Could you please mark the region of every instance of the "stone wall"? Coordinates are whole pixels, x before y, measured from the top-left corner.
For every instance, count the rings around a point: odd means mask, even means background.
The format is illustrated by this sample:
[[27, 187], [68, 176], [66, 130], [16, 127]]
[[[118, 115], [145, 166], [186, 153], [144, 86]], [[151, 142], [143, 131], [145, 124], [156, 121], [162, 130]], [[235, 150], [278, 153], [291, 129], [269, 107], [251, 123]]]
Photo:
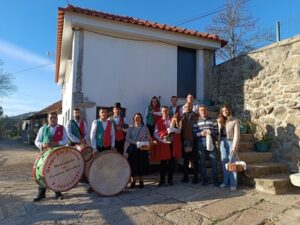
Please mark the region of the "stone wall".
[[285, 40], [236, 58], [217, 66], [213, 70], [210, 85], [210, 97], [219, 105], [224, 103], [228, 103], [232, 106], [234, 115], [241, 118], [246, 117], [250, 118], [263, 126], [273, 138], [272, 150], [276, 153], [277, 160], [288, 163], [292, 172], [300, 172], [300, 167], [299, 163], [300, 159], [300, 59], [300, 35], [291, 39]]

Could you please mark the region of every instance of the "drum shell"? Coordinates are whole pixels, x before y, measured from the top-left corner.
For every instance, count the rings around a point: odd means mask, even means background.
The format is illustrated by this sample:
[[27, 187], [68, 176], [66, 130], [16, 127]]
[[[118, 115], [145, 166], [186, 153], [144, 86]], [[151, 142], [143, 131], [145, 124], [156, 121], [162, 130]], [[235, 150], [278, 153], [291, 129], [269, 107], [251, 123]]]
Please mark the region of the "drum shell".
[[[66, 191], [72, 188], [79, 182], [83, 175], [84, 171], [85, 162], [83, 156], [76, 150], [73, 147], [61, 146], [54, 148], [50, 148], [42, 152], [36, 159], [33, 167], [32, 172], [33, 179], [37, 182], [39, 186], [46, 188], [46, 187], [54, 191]], [[58, 170], [60, 172], [55, 172]]]
[[76, 145], [74, 146], [76, 150], [78, 150], [82, 154], [85, 161], [86, 162], [87, 162], [92, 159], [93, 155], [93, 150], [91, 146], [83, 144], [79, 144], [81, 145]]

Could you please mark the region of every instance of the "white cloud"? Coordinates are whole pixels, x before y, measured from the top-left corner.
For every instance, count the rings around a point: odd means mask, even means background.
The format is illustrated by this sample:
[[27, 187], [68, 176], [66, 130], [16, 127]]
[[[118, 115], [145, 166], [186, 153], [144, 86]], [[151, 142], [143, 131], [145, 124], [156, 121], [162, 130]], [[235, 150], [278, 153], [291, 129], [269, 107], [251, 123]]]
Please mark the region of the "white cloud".
[[[32, 65], [44, 65], [54, 63], [54, 62], [49, 59], [48, 59], [45, 57], [43, 57], [31, 51], [21, 47], [13, 43], [0, 39], [0, 53], [4, 54], [15, 59], [15, 60], [19, 60], [24, 62], [29, 63]], [[53, 67], [50, 68], [53, 69]]]

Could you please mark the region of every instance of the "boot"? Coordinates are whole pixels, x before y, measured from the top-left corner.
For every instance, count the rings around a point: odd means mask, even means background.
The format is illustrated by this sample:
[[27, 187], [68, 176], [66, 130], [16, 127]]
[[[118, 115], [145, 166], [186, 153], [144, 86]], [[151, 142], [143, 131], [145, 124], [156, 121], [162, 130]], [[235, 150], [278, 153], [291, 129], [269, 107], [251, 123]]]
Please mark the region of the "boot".
[[63, 198], [63, 196], [61, 192], [55, 192], [55, 198], [59, 200], [62, 200]]
[[39, 187], [38, 191], [38, 195], [32, 200], [35, 202], [40, 201], [40, 200], [45, 198], [46, 196], [46, 189], [41, 187]]

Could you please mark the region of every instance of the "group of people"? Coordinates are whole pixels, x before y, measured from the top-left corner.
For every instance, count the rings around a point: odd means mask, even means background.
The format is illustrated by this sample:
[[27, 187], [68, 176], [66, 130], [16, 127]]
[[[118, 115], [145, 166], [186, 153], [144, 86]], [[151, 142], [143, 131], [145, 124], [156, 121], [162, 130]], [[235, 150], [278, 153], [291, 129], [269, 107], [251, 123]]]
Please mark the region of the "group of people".
[[[160, 179], [157, 186], [174, 185], [173, 176], [176, 165], [176, 159], [183, 158], [183, 177], [182, 182], [189, 182], [189, 162], [191, 161], [193, 165], [193, 176], [192, 183], [199, 183], [199, 173], [201, 176], [202, 185], [208, 185], [208, 180], [206, 164], [206, 155], [208, 154], [211, 163], [213, 184], [221, 188], [230, 187], [231, 190], [236, 190], [237, 182], [237, 173], [226, 171], [226, 163], [236, 161], [236, 154], [238, 150], [239, 140], [239, 124], [238, 120], [233, 118], [230, 107], [226, 105], [222, 106], [217, 120], [208, 117], [208, 112], [205, 105], [198, 105], [193, 103], [193, 97], [190, 93], [186, 99], [186, 103], [182, 106], [177, 105], [177, 96], [171, 96], [171, 106], [161, 106], [158, 98], [154, 96], [146, 110], [144, 118], [141, 113], [136, 112], [133, 116], [130, 126], [126, 125], [124, 117], [121, 114], [121, 103], [115, 103], [113, 107], [113, 116], [109, 117], [107, 108], [100, 108], [99, 113], [99, 118], [93, 121], [90, 132], [88, 132], [87, 125], [81, 118], [80, 108], [73, 109], [73, 118], [67, 124], [66, 129], [61, 125], [57, 125], [57, 114], [54, 112], [48, 114], [48, 124], [40, 128], [35, 141], [36, 146], [41, 150], [69, 144], [70, 145], [84, 144], [89, 143], [89, 138], [94, 156], [101, 152], [107, 150], [114, 150], [127, 157], [129, 163], [131, 168], [132, 178], [130, 188], [135, 188], [137, 180], [139, 180], [139, 188], [144, 188], [144, 183], [143, 176], [147, 173], [147, 169], [149, 165], [149, 159], [151, 154], [151, 160], [160, 161]], [[219, 143], [223, 173], [223, 183], [219, 185], [217, 170], [216, 143]], [[39, 187], [39, 191], [37, 196], [33, 201], [38, 201], [46, 197], [46, 187]], [[149, 144], [147, 151], [137, 144], [140, 142], [148, 142]], [[63, 195], [59, 192], [55, 192], [56, 199], [62, 199]]]

